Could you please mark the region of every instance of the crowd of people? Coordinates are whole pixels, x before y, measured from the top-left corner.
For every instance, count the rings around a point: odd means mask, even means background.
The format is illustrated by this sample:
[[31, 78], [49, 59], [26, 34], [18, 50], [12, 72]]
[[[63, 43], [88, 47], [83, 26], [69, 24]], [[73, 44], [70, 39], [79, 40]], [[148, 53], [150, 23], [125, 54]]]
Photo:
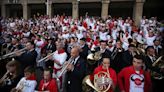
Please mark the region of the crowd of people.
[[[129, 17], [123, 19], [122, 17], [116, 18], [109, 16], [105, 19], [98, 17], [85, 16], [78, 19], [74, 19], [70, 16], [61, 16], [57, 15], [51, 18], [48, 16], [35, 16], [27, 20], [18, 18], [1, 18], [0, 21], [0, 65], [2, 72], [0, 82], [0, 88], [6, 92], [40, 92], [44, 91], [53, 92], [90, 92], [106, 90], [106, 92], [115, 92], [118, 88], [120, 92], [161, 92], [163, 80], [164, 80], [164, 72], [163, 63], [164, 31], [163, 21], [157, 21], [157, 17], [146, 18], [144, 15], [141, 20], [139, 26], [136, 26], [134, 21]], [[94, 87], [87, 85], [85, 81], [87, 75]], [[103, 72], [103, 76], [99, 74]]]

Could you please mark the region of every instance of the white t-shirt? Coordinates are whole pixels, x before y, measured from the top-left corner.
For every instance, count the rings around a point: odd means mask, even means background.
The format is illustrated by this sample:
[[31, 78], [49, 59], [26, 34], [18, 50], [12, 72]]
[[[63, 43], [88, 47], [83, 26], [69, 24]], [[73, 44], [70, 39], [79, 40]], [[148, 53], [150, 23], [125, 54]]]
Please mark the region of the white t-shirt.
[[62, 34], [62, 38], [67, 39], [70, 37], [69, 33], [65, 33], [67, 34]]
[[24, 76], [19, 82], [16, 87], [16, 89], [22, 88], [23, 87], [22, 91], [20, 92], [34, 92], [35, 90], [35, 88], [37, 84], [36, 80], [26, 80], [26, 78]]
[[30, 36], [30, 32], [25, 32], [27, 33], [23, 33], [24, 37], [29, 37]]
[[104, 41], [108, 40], [107, 34], [109, 33], [107, 32], [99, 32], [100, 40], [104, 40]]
[[[58, 62], [62, 65], [66, 60], [67, 56], [66, 52], [58, 54], [58, 50], [57, 52], [56, 50], [53, 56], [53, 60], [55, 60], [60, 61]], [[55, 63], [54, 64], [54, 68], [57, 68], [58, 69], [62, 67], [60, 66]]]
[[[61, 65], [63, 65], [67, 58], [67, 56], [66, 52], [58, 54], [58, 50], [57, 52], [56, 50], [53, 56], [53, 60], [55, 60], [59, 61], [59, 63], [61, 64], [59, 65], [57, 65], [59, 64], [54, 63], [54, 68], [56, 69], [61, 69], [62, 66], [59, 66]], [[60, 70], [56, 72], [56, 74], [53, 73], [53, 77], [54, 79], [57, 75], [58, 77], [62, 75], [60, 75], [61, 71], [62, 70]]]
[[153, 41], [155, 40], [156, 36], [151, 37], [147, 36], [146, 39], [146, 43], [149, 47], [150, 46], [154, 45]]
[[130, 87], [129, 92], [144, 92], [144, 75], [142, 74], [132, 74], [130, 77], [130, 81], [129, 79], [130, 83]]
[[76, 33], [76, 35], [79, 41], [82, 37], [83, 39], [83, 35], [81, 31], [80, 33]]

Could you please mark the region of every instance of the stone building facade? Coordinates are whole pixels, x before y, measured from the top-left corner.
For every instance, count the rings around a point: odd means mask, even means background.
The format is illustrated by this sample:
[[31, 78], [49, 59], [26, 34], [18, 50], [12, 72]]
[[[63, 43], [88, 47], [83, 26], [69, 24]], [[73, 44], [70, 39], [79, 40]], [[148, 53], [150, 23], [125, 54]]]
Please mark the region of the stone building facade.
[[128, 16], [133, 18], [136, 23], [137, 24], [138, 24], [143, 15], [144, 5], [149, 0], [0, 0], [1, 16], [4, 17], [16, 17], [16, 16], [25, 18], [26, 19], [30, 18], [31, 17], [35, 14], [46, 15], [44, 14], [51, 16], [58, 14], [60, 15], [64, 13], [66, 15], [74, 17], [72, 18], [77, 18], [80, 16], [84, 16], [87, 11], [89, 16], [102, 16], [100, 17], [105, 18], [109, 15], [113, 15], [117, 17], [119, 16], [128, 17]]

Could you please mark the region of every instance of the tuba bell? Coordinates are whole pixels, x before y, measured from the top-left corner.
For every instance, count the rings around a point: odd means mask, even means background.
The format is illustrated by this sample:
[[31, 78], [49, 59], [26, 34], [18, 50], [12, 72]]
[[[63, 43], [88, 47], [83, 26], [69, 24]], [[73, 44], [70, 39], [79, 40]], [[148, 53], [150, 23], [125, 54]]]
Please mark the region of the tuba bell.
[[96, 62], [102, 58], [102, 55], [100, 51], [95, 52], [91, 53], [87, 56], [87, 61], [90, 65], [94, 65]]
[[[151, 65], [154, 67], [164, 68], [164, 62], [163, 58], [164, 54], [163, 56], [161, 56]], [[164, 75], [162, 73], [158, 73], [154, 71], [151, 71], [151, 76], [155, 79], [156, 79], [160, 80], [164, 78]]]

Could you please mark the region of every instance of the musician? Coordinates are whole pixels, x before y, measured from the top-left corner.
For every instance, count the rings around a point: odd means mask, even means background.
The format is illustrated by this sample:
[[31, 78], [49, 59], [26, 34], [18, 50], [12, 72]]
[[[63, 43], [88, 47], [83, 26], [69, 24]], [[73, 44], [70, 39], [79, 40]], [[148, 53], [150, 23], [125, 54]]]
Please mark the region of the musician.
[[155, 39], [154, 42], [154, 47], [156, 56], [157, 56], [161, 55], [162, 49], [161, 43], [159, 39]]
[[18, 52], [17, 54], [16, 52], [16, 57], [15, 58], [19, 63], [20, 61], [21, 66], [21, 70], [24, 70], [26, 68], [24, 67], [31, 66], [36, 66], [36, 61], [37, 53], [34, 48], [35, 48], [35, 44], [34, 43], [29, 41], [26, 45], [27, 51], [23, 53]]
[[69, 64], [69, 66], [67, 68], [68, 71], [66, 75], [67, 76], [66, 80], [67, 92], [82, 92], [82, 81], [85, 75], [86, 69], [86, 65], [84, 59], [79, 56], [79, 52], [80, 52], [78, 48], [77, 49], [76, 47], [72, 49], [71, 52], [71, 57], [74, 58], [74, 62], [71, 64]]
[[[110, 88], [107, 92], [114, 92], [117, 82], [117, 76], [115, 70], [110, 67], [110, 59], [108, 58], [103, 58], [102, 65], [101, 65], [96, 68], [95, 69], [93, 73], [93, 75], [90, 76], [90, 78], [93, 82], [94, 78], [94, 74], [95, 76], [96, 74], [103, 71], [104, 72], [108, 73], [112, 81], [111, 83], [111, 87]], [[108, 69], [108, 70], [107, 71], [107, 69]]]
[[76, 46], [78, 46], [78, 44], [75, 40], [75, 37], [71, 37], [70, 39], [70, 43], [66, 44], [68, 45], [67, 48], [67, 52], [70, 53], [72, 48]]
[[[102, 58], [110, 58], [111, 56], [111, 51], [107, 49], [107, 42], [102, 40], [100, 42], [100, 47], [95, 48], [96, 51], [100, 51], [102, 54]], [[99, 64], [101, 64], [101, 61], [103, 60], [100, 60]]]
[[29, 66], [25, 68], [24, 71], [24, 77], [20, 78], [22, 79], [20, 80], [15, 88], [13, 88], [11, 92], [34, 92], [35, 90], [35, 88], [37, 84], [35, 75], [34, 71], [35, 71], [33, 67], [31, 66]]
[[155, 54], [155, 50], [153, 46], [148, 46], [146, 49], [146, 55], [144, 59], [145, 59], [146, 70], [148, 70], [155, 71], [159, 73], [163, 70], [162, 69], [160, 70], [161, 69], [157, 67], [153, 67], [152, 65], [156, 60], [157, 58]]
[[130, 44], [128, 47], [128, 51], [127, 49], [124, 53], [123, 51], [123, 56], [122, 57], [124, 64], [123, 62], [124, 66], [124, 67], [129, 66], [133, 65], [132, 64], [134, 54], [135, 55], [134, 51], [135, 47], [133, 44]]
[[36, 35], [35, 34], [36, 38], [34, 41], [36, 47], [35, 48], [35, 49], [37, 53], [37, 59], [38, 61], [41, 57], [41, 50], [44, 46], [44, 42], [42, 38], [41, 40], [41, 35]]
[[88, 45], [86, 43], [86, 39], [85, 38], [81, 38], [80, 41], [80, 50], [81, 48], [80, 56], [85, 59], [86, 59], [88, 55], [89, 49]]
[[118, 75], [118, 81], [119, 87], [121, 91], [122, 92], [151, 92], [151, 81], [150, 74], [142, 69], [143, 63], [142, 57], [143, 58], [141, 55], [135, 55], [133, 59], [133, 65], [131, 66], [126, 67], [121, 70]]
[[44, 71], [44, 75], [42, 80], [40, 82], [39, 87], [39, 91], [45, 91], [54, 92], [58, 92], [57, 89], [58, 88], [56, 82], [56, 80], [52, 78], [52, 71], [49, 69], [45, 69]]
[[8, 48], [10, 53], [11, 52], [12, 52], [16, 50], [22, 49], [22, 45], [19, 43], [19, 39], [15, 38], [12, 38], [11, 44]]
[[[154, 72], [164, 75], [164, 68], [160, 68], [157, 66], [152, 66], [152, 65], [157, 59], [156, 55], [155, 54], [155, 50], [153, 46], [148, 46], [146, 49], [146, 54], [147, 54], [144, 59], [145, 59], [146, 70], [150, 72], [150, 71], [153, 72]], [[152, 75], [153, 88], [153, 92], [159, 92], [162, 88], [163, 90], [163, 86], [161, 85], [164, 81], [164, 79], [159, 80], [154, 78]]]
[[59, 76], [59, 75], [61, 71], [62, 66], [66, 60], [67, 58], [67, 54], [63, 48], [64, 48], [64, 44], [62, 42], [58, 42], [57, 44], [56, 42], [56, 47], [57, 49], [54, 53], [51, 60], [54, 62], [54, 66], [53, 67], [54, 71], [53, 74], [53, 78], [57, 78], [55, 77], [58, 76], [60, 80], [60, 89], [58, 90], [62, 90], [62, 89], [64, 85], [63, 86], [63, 81], [62, 81], [65, 75], [61, 76]]
[[20, 74], [20, 66], [18, 62], [14, 60], [15, 61], [11, 61], [7, 63], [6, 67], [7, 71], [5, 75], [4, 75], [2, 79], [1, 77], [0, 84], [0, 90], [2, 90], [6, 92], [10, 92], [11, 89], [15, 87], [16, 87], [17, 83], [18, 83], [22, 76]]
[[122, 57], [124, 50], [122, 47], [122, 43], [119, 39], [116, 43], [116, 45], [115, 45], [111, 55], [111, 67], [115, 70], [117, 71], [115, 72], [119, 72], [124, 66]]
[[[46, 40], [48, 40], [48, 44], [47, 42], [46, 45], [43, 47], [42, 52], [42, 57], [44, 57], [49, 54], [55, 51], [56, 51], [56, 45], [54, 41], [54, 39], [50, 38]], [[43, 61], [42, 63], [46, 65], [44, 66], [48, 68], [49, 67], [55, 66], [53, 64], [55, 63], [49, 60], [46, 62]]]
[[47, 45], [43, 48], [46, 50], [46, 54], [48, 52], [51, 53], [49, 52], [54, 52], [56, 49], [56, 47], [54, 43], [54, 39], [50, 38], [46, 40], [48, 40], [48, 41]]
[[20, 42], [21, 42], [21, 44], [24, 48], [26, 44], [29, 40], [29, 38], [25, 37], [23, 37]]

